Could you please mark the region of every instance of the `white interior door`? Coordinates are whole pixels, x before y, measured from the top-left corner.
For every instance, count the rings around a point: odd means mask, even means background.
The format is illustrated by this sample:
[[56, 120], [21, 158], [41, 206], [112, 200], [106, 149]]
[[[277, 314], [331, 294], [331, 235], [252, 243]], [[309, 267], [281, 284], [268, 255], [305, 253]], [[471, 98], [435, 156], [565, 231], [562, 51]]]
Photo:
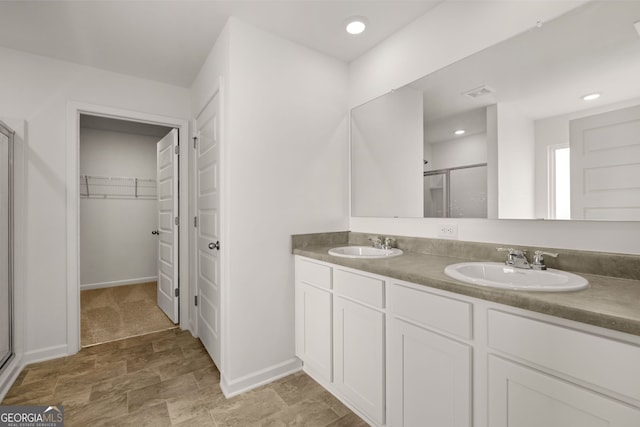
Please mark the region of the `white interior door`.
[[174, 129], [157, 143], [157, 186], [158, 208], [158, 274], [157, 297], [158, 305], [175, 324], [179, 322], [178, 271], [178, 227], [176, 223], [178, 216], [178, 157], [177, 153], [178, 139], [178, 131]]
[[198, 335], [216, 365], [220, 368], [220, 303], [221, 299], [220, 280], [220, 208], [219, 167], [220, 150], [219, 115], [219, 95], [216, 95], [197, 119], [197, 129], [199, 134], [196, 147], [196, 170], [197, 254], [196, 261], [198, 302], [197, 311]]
[[640, 106], [636, 106], [574, 120], [570, 122], [571, 202], [571, 219], [581, 219], [640, 220]]

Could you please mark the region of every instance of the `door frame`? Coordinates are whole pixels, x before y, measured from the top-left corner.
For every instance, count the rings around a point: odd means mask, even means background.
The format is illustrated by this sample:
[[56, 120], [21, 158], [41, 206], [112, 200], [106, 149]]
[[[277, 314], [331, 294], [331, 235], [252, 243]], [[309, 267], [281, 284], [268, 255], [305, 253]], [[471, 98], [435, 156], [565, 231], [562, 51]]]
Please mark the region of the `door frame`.
[[66, 220], [67, 238], [67, 354], [75, 354], [81, 349], [80, 330], [80, 233], [79, 150], [79, 119], [81, 114], [85, 114], [177, 128], [180, 142], [179, 171], [179, 210], [178, 215], [181, 219], [179, 225], [179, 265], [180, 309], [179, 325], [181, 329], [189, 329], [189, 303], [190, 299], [189, 280], [189, 204], [189, 189], [188, 156], [187, 152], [189, 139], [189, 120], [164, 116], [93, 104], [71, 101], [67, 105], [67, 142], [66, 146], [67, 176]]

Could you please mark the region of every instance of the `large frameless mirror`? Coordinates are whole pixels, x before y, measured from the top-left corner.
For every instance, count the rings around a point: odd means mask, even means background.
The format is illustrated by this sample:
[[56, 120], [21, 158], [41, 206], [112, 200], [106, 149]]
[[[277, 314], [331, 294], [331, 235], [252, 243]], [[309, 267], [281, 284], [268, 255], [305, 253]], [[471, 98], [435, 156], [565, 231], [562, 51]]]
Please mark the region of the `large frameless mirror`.
[[351, 138], [352, 160], [351, 199], [352, 217], [443, 217], [639, 221], [640, 217], [640, 46], [640, 1], [592, 1], [501, 43], [495, 45], [353, 109], [351, 113]]

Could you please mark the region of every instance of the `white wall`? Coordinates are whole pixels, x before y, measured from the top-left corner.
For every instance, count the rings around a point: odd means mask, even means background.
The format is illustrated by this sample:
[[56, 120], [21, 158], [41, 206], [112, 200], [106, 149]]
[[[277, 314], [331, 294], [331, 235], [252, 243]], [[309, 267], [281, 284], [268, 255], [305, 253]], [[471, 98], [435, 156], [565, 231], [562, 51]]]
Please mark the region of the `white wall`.
[[436, 170], [463, 166], [487, 162], [487, 151], [486, 132], [480, 134], [476, 134], [464, 136], [446, 141], [430, 144], [431, 157], [426, 158], [430, 162], [426, 165], [425, 170]]
[[[157, 279], [157, 236], [150, 233], [157, 228], [158, 219], [156, 199], [88, 198], [80, 198], [80, 278], [81, 288], [86, 289], [152, 281]], [[93, 176], [134, 177], [144, 179], [156, 179], [156, 147], [159, 137], [84, 128], [80, 128], [80, 174]]]
[[191, 115], [188, 89], [181, 88], [6, 49], [0, 47], [0, 116], [22, 117], [27, 121], [28, 151], [26, 155], [27, 166], [26, 223], [26, 275], [25, 298], [27, 302], [25, 317], [25, 354], [31, 360], [67, 354], [67, 234], [66, 229], [67, 157], [67, 103], [74, 101], [178, 118], [187, 118]]
[[355, 109], [351, 114], [352, 204], [351, 208], [354, 215], [373, 216], [421, 217], [423, 213], [423, 180], [422, 176], [424, 148], [423, 141], [423, 100], [421, 91], [410, 87], [406, 87], [392, 93], [385, 95]]
[[533, 121], [523, 115], [512, 104], [498, 103], [497, 108], [498, 177], [498, 219], [534, 219], [534, 203], [535, 195], [534, 172], [534, 126]]
[[291, 234], [348, 229], [348, 204], [347, 65], [341, 62], [232, 19], [227, 23], [226, 34], [217, 44], [193, 87], [194, 111], [199, 111], [215, 89], [220, 72], [224, 80], [223, 137], [222, 150], [223, 222], [222, 226], [223, 314], [222, 382], [226, 392], [234, 393], [288, 367], [298, 367], [299, 363], [294, 356], [293, 269], [290, 242]]
[[[415, 21], [350, 64], [349, 105], [353, 107], [425, 75], [534, 26], [537, 20], [549, 20], [583, 3], [567, 1], [497, 2], [443, 2], [427, 14]], [[580, 222], [509, 220], [459, 220], [450, 220], [458, 224], [458, 236], [460, 240], [480, 241], [614, 252], [640, 254], [640, 228], [637, 223], [584, 221]], [[354, 231], [408, 235], [423, 237], [437, 237], [438, 219], [395, 219], [350, 217], [350, 229]]]

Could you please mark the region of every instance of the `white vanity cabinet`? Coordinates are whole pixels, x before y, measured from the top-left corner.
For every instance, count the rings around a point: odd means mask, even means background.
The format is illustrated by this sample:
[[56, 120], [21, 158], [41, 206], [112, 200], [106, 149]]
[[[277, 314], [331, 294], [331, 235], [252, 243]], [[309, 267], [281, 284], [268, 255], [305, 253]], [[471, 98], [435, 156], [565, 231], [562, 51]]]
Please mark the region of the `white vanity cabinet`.
[[446, 426], [457, 427], [470, 427], [472, 422], [472, 347], [463, 341], [471, 338], [471, 323], [472, 307], [470, 303], [444, 297], [412, 288], [401, 284], [393, 283], [390, 289], [390, 320], [388, 366], [389, 388], [389, 425], [396, 427]]
[[330, 391], [375, 426], [404, 427], [420, 426], [457, 427], [640, 427], [640, 337], [381, 276], [296, 256], [296, 354], [304, 361], [304, 369]]
[[296, 256], [295, 261], [295, 312], [296, 354], [303, 362], [305, 371], [325, 387], [375, 425], [385, 425], [386, 392], [385, 385], [385, 328], [386, 318], [384, 310], [385, 292], [385, 281], [378, 277]]
[[609, 338], [490, 308], [487, 313], [489, 354], [488, 361], [488, 414], [490, 427], [506, 427], [510, 426], [527, 427], [587, 427], [591, 426], [632, 427], [640, 426], [640, 408], [632, 404], [640, 401], [640, 346]]
[[333, 373], [332, 334], [332, 295], [330, 291], [331, 287], [331, 267], [319, 264], [303, 258], [296, 257], [295, 272], [295, 342], [296, 356], [304, 361], [306, 369], [316, 378], [331, 382]]
[[365, 414], [379, 426], [385, 423], [385, 327], [384, 298], [385, 281], [378, 278], [334, 268], [334, 305], [333, 309], [334, 351], [334, 379], [335, 387], [346, 400]]

